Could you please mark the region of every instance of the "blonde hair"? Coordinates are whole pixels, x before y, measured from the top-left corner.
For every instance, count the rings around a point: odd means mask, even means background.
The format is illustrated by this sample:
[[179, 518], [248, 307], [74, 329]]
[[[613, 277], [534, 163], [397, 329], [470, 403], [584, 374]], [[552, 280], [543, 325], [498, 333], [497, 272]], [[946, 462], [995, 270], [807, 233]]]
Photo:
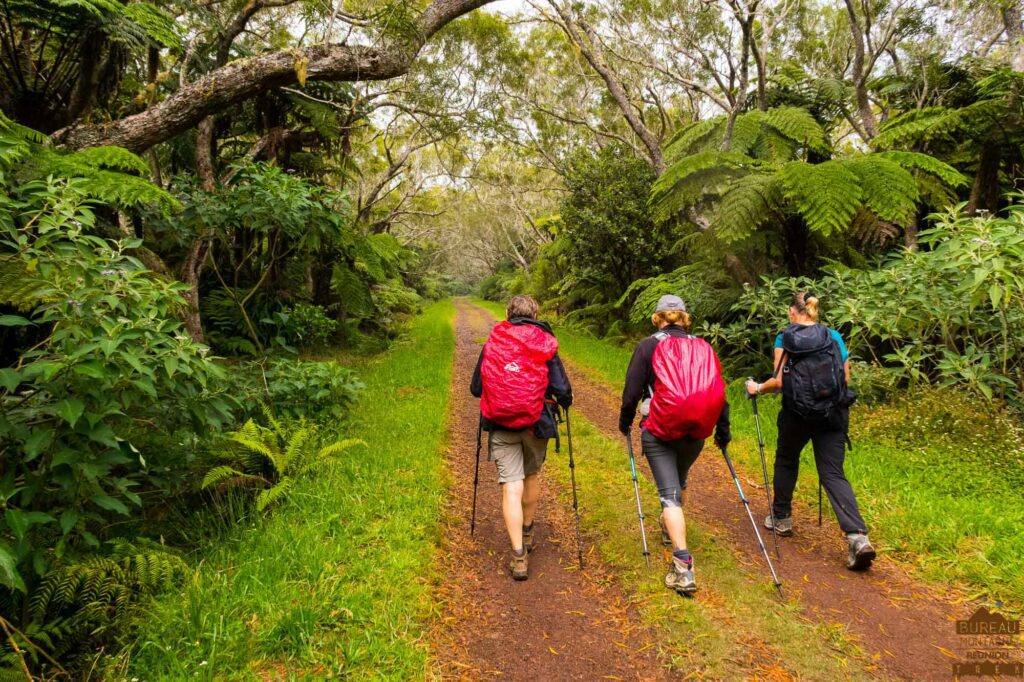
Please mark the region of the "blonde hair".
[[799, 292], [793, 295], [791, 306], [795, 310], [800, 314], [805, 315], [813, 321], [817, 323], [819, 315], [819, 299], [815, 294], [808, 292]]
[[677, 310], [654, 312], [651, 318], [652, 323], [655, 327], [659, 327], [664, 323], [678, 325], [688, 329], [691, 325], [691, 320], [688, 312]]
[[506, 310], [506, 318], [510, 320], [517, 317], [536, 319], [539, 313], [539, 305], [536, 300], [527, 295], [514, 295], [508, 302]]

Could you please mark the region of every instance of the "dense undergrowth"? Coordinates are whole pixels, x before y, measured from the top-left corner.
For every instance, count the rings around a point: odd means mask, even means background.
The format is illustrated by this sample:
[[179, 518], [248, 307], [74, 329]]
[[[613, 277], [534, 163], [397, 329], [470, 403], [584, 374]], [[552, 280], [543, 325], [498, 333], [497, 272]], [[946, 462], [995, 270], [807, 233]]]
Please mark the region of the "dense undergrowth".
[[[1024, 610], [1024, 560], [1017, 548], [1024, 542], [1024, 514], [1017, 503], [1024, 474], [1024, 437], [1017, 412], [958, 388], [921, 386], [910, 392], [898, 392], [885, 402], [855, 405], [851, 419], [852, 451], [847, 454], [847, 470], [878, 548], [885, 554], [941, 588], [951, 588], [1015, 614]], [[633, 346], [619, 345], [571, 327], [556, 327], [562, 354], [591, 372], [613, 392], [620, 390]], [[752, 412], [742, 390], [742, 377], [728, 376], [734, 439], [733, 455], [739, 465], [752, 472], [760, 469]], [[809, 446], [803, 454], [800, 479], [794, 500], [796, 523], [813, 523], [817, 501], [816, 476]], [[776, 434], [775, 419], [780, 402], [775, 397], [760, 398], [761, 423], [771, 464]], [[499, 316], [504, 311], [495, 303], [479, 302]], [[855, 368], [852, 381], [856, 388], [860, 379]]]
[[421, 639], [432, 605], [428, 583], [410, 579], [428, 565], [437, 542], [437, 526], [442, 498], [440, 446], [443, 440], [453, 347], [452, 306], [445, 302], [428, 308], [390, 353], [352, 360], [366, 386], [343, 425], [326, 412], [319, 423], [325, 433], [343, 432], [366, 443], [325, 462], [288, 493], [288, 500], [272, 515], [248, 514], [234, 527], [223, 527], [221, 511], [209, 510], [177, 520], [199, 539], [192, 574], [180, 589], [159, 598], [139, 614], [134, 631], [121, 642], [125, 650], [101, 662], [105, 679], [251, 679], [290, 675], [366, 679], [383, 677], [399, 679], [421, 676], [428, 655]]

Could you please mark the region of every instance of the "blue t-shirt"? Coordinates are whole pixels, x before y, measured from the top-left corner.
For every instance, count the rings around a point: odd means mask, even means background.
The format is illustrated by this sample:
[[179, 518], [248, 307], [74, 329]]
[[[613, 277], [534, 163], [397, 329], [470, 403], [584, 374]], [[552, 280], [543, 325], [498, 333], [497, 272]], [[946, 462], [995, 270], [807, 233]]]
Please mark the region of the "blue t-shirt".
[[[835, 329], [828, 328], [829, 333], [840, 349], [842, 361], [845, 363], [849, 356], [848, 350], [840, 334]], [[776, 338], [774, 344], [774, 348], [780, 349], [783, 348], [783, 334], [779, 333]]]

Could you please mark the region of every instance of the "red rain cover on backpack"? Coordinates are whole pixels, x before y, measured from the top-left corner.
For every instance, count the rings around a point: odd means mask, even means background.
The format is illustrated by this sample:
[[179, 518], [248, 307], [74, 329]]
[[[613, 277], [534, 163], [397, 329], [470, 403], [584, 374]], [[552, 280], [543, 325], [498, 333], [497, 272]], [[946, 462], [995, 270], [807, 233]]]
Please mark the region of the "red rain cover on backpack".
[[483, 417], [509, 430], [520, 430], [534, 425], [540, 418], [548, 382], [547, 361], [554, 356], [558, 348], [558, 343], [554, 336], [531, 324], [514, 325], [506, 320], [494, 327], [484, 348], [481, 375], [483, 389], [480, 406]]
[[672, 441], [687, 436], [697, 439], [705, 439], [712, 434], [725, 402], [725, 386], [719, 361], [710, 344], [700, 338], [667, 336], [659, 342], [653, 354], [652, 362], [655, 379], [653, 394], [645, 427], [659, 440]]

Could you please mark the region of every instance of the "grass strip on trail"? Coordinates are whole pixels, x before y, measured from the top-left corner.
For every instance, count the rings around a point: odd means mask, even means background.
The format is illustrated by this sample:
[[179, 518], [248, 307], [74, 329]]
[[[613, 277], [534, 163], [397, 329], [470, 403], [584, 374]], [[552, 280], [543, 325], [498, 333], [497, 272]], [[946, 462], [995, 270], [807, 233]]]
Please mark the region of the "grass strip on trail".
[[[933, 389], [876, 407], [856, 406], [851, 417], [852, 451], [847, 454], [846, 469], [877, 549], [927, 581], [944, 588], [959, 588], [962, 596], [1002, 604], [1001, 610], [1011, 615], [1024, 616], [1024, 508], [1020, 503], [1024, 476], [1024, 431], [1006, 415], [993, 415], [957, 391]], [[633, 348], [618, 346], [573, 328], [557, 327], [561, 353], [587, 369], [613, 393], [619, 392]], [[740, 468], [761, 475], [752, 410], [743, 392], [741, 377], [726, 377], [730, 384], [729, 394], [734, 442], [729, 451]], [[817, 510], [817, 478], [810, 446], [804, 452], [794, 503], [798, 522], [815, 523]], [[760, 398], [761, 424], [771, 467], [777, 435], [775, 420], [781, 403], [777, 397]], [[473, 300], [498, 315], [504, 315], [500, 305]], [[826, 524], [835, 520], [826, 502]]]
[[[814, 625], [801, 618], [799, 603], [779, 604], [772, 582], [758, 572], [753, 576], [738, 563], [731, 547], [688, 517], [687, 529], [690, 546], [694, 547], [699, 591], [695, 599], [682, 598], [662, 585], [670, 555], [661, 545], [656, 519], [660, 512], [656, 487], [645, 478], [639, 481], [652, 558], [652, 569], [647, 570], [642, 557], [637, 512], [624, 441], [604, 436], [577, 412], [572, 418], [577, 480], [584, 533], [596, 542], [601, 557], [634, 600], [643, 621], [655, 633], [663, 659], [669, 661], [675, 673], [721, 679], [786, 679], [827, 680], [868, 678], [857, 652], [844, 637], [844, 632], [824, 624]], [[557, 479], [563, 504], [571, 505], [568, 459], [563, 435], [563, 453], [550, 453], [545, 475]], [[715, 452], [707, 448], [700, 457], [715, 456]]]
[[290, 500], [269, 516], [232, 530], [205, 552], [194, 579], [179, 593], [152, 605], [126, 658], [117, 667], [118, 677], [152, 680], [179, 679], [269, 679], [295, 674], [304, 679], [353, 678], [420, 679], [425, 675], [429, 652], [423, 638], [426, 622], [435, 611], [428, 574], [438, 542], [438, 520], [443, 500], [443, 445], [454, 342], [450, 301], [430, 306], [393, 350], [355, 366], [366, 386], [353, 410], [353, 426], [344, 434], [367, 442], [297, 487]]

